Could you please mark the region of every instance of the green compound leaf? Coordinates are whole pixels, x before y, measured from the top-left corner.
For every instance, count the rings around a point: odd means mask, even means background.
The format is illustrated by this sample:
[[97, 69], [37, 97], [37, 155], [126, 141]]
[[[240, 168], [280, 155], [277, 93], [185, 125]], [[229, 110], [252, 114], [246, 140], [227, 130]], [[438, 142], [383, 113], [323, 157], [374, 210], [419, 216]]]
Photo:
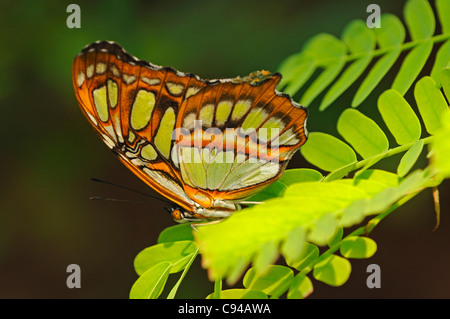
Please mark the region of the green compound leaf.
[[331, 254], [319, 262], [314, 266], [313, 275], [315, 279], [325, 283], [332, 286], [340, 286], [344, 284], [348, 279], [350, 275], [351, 271], [351, 266], [350, 262], [346, 259], [342, 257], [335, 255]]
[[427, 38], [431, 37], [434, 33], [435, 25], [435, 20], [434, 16], [433, 11], [428, 1], [424, 0], [408, 0], [404, 8], [404, 14], [407, 26], [413, 40], [418, 40]]
[[248, 289], [256, 290], [261, 291], [270, 296], [274, 298], [278, 297], [286, 291], [290, 285], [294, 277], [293, 271], [289, 268], [284, 266], [276, 265], [271, 265], [264, 274], [260, 274], [253, 268], [249, 269], [244, 277], [243, 282], [244, 287]]
[[387, 126], [399, 145], [411, 143], [419, 139], [421, 135], [421, 125], [419, 120], [414, 112], [408, 103], [398, 91], [390, 89], [381, 94], [378, 100], [378, 108]]
[[397, 169], [397, 174], [401, 177], [405, 176], [411, 169], [413, 167], [421, 153], [422, 152], [424, 143], [423, 140], [418, 140], [404, 155], [401, 160]]
[[172, 264], [169, 262], [162, 262], [154, 265], [143, 273], [133, 285], [130, 292], [130, 299], [157, 299], [163, 290], [165, 284], [170, 273], [171, 268]]
[[433, 47], [433, 43], [430, 39], [417, 46], [409, 52], [402, 64], [400, 69], [394, 80], [391, 88], [397, 90], [403, 96], [408, 90], [417, 77], [424, 66], [430, 54]]
[[328, 171], [332, 171], [346, 165], [356, 161], [356, 155], [352, 149], [345, 143], [331, 135], [324, 133], [314, 132], [309, 134], [308, 140], [300, 149], [303, 156], [307, 161], [321, 169]]
[[[224, 290], [220, 291], [220, 298], [223, 299], [268, 299], [268, 296], [264, 292], [256, 290], [246, 289], [226, 289], [228, 290]], [[212, 293], [205, 298], [207, 299], [214, 299], [214, 293]]]
[[386, 151], [389, 147], [388, 141], [384, 133], [373, 120], [354, 109], [346, 109], [341, 115], [338, 120], [337, 127], [338, 131], [352, 146], [363, 158], [368, 158]]
[[262, 204], [251, 207], [234, 214], [229, 218], [219, 223], [199, 228], [194, 235], [202, 253], [202, 265], [209, 269], [210, 278], [224, 277], [232, 271], [235, 279], [241, 270], [252, 261], [255, 255], [260, 249], [262, 244], [268, 242], [281, 243], [295, 227], [304, 226], [307, 232], [311, 230], [322, 216], [333, 211], [337, 214], [352, 202], [359, 199], [368, 198], [367, 194], [361, 189], [355, 186], [330, 183], [312, 182], [292, 184], [286, 189], [284, 197], [269, 200]]
[[138, 275], [141, 275], [153, 266], [162, 262], [168, 262], [171, 264], [170, 273], [175, 273], [183, 270], [190, 259], [197, 249], [195, 242], [191, 241], [179, 241], [177, 242], [161, 243], [144, 249], [137, 255], [134, 261], [134, 266]]
[[303, 299], [309, 296], [313, 291], [313, 285], [310, 279], [306, 276], [302, 274], [297, 274], [294, 278], [289, 288], [289, 290], [287, 296], [288, 299]]
[[190, 224], [186, 223], [187, 224], [180, 224], [172, 226], [169, 227], [163, 230], [160, 234], [157, 241], [159, 244], [162, 243], [181, 241], [192, 241], [194, 240], [192, 232], [193, 230]]
[[367, 237], [351, 236], [344, 239], [341, 244], [340, 251], [341, 255], [347, 258], [351, 258], [360, 259], [369, 258], [373, 256], [377, 249], [376, 242]]
[[418, 107], [428, 133], [432, 134], [436, 133], [441, 126], [441, 120], [444, 113], [442, 112], [448, 112], [448, 106], [446, 101], [440, 90], [439, 90], [435, 81], [430, 77], [424, 77], [418, 81], [415, 87], [414, 94]]

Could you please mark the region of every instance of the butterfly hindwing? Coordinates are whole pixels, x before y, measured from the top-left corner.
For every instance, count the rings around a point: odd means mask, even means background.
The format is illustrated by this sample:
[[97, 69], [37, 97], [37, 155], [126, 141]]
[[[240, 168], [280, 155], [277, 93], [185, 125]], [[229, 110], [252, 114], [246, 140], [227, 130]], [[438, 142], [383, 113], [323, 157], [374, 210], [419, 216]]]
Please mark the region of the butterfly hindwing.
[[[219, 83], [205, 87], [202, 92], [184, 101], [181, 107], [182, 114], [178, 118], [177, 126], [189, 131], [190, 135], [189, 143], [179, 143], [180, 148], [177, 152], [182, 178], [188, 188], [201, 190], [201, 197], [217, 198], [230, 200], [248, 197], [275, 180], [280, 176], [295, 150], [306, 141], [306, 133], [303, 124], [306, 118], [306, 110], [293, 102], [288, 96], [276, 92], [275, 88], [281, 78], [278, 74], [273, 75], [262, 72], [257, 72], [245, 78], [223, 80]], [[201, 143], [196, 143], [196, 136], [200, 136]]]

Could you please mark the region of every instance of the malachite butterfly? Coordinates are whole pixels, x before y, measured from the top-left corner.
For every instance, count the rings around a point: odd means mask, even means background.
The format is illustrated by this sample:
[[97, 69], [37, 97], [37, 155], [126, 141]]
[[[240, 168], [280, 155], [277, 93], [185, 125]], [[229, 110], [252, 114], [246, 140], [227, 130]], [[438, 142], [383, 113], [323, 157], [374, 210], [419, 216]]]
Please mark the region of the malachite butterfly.
[[85, 47], [75, 59], [73, 65], [73, 84], [78, 102], [87, 119], [105, 143], [125, 166], [151, 187], [174, 203], [170, 210], [174, 219], [179, 222], [192, 221], [220, 220], [227, 217], [240, 208], [239, 202], [262, 190], [280, 177], [294, 153], [306, 142], [307, 136], [306, 124], [307, 112], [305, 108], [296, 103], [287, 95], [275, 90], [282, 76], [259, 70], [247, 76], [228, 79], [204, 80], [193, 74], [180, 72], [170, 67], [161, 67], [132, 56], [115, 42], [99, 41]]

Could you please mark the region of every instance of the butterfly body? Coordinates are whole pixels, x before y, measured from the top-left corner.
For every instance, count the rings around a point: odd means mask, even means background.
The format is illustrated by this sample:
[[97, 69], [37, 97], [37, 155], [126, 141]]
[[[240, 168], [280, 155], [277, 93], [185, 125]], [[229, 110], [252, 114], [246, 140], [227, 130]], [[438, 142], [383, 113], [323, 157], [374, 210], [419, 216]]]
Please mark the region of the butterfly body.
[[279, 178], [293, 154], [306, 141], [307, 133], [305, 126], [307, 110], [292, 101], [290, 97], [274, 90], [281, 77], [266, 71], [259, 71], [242, 78], [211, 80], [204, 80], [193, 74], [180, 72], [170, 67], [160, 67], [132, 56], [126, 52], [115, 42], [98, 41], [84, 48], [73, 62], [73, 84], [78, 102], [87, 119], [105, 143], [130, 170], [151, 187], [176, 204], [170, 211], [176, 221], [196, 221], [224, 219], [240, 208], [238, 202], [254, 194]]

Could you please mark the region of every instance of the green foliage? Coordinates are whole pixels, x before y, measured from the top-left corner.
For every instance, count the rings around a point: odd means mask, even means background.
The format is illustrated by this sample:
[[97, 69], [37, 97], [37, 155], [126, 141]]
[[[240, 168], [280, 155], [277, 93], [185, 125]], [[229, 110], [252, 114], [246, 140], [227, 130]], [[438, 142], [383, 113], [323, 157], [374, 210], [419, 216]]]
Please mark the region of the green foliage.
[[389, 148], [389, 144], [386, 135], [374, 121], [355, 109], [346, 109], [341, 115], [338, 121], [337, 126], [338, 131], [351, 146], [364, 158], [369, 158], [377, 154], [379, 154], [385, 151]]
[[355, 258], [360, 259], [369, 258], [377, 251], [377, 246], [375, 242], [371, 239], [366, 237], [358, 236], [350, 236], [345, 238], [341, 243], [340, 252], [343, 257], [348, 258]]
[[325, 256], [327, 257], [317, 262], [314, 266], [313, 275], [315, 279], [323, 282], [329, 285], [334, 286], [340, 286], [346, 282], [350, 275], [351, 271], [351, 265], [349, 261], [345, 258], [333, 254]]
[[[407, 28], [413, 41], [405, 43], [406, 31], [403, 23], [396, 16], [386, 13], [381, 16], [381, 28], [375, 29], [367, 28], [365, 22], [361, 20], [351, 21], [344, 30], [340, 39], [327, 34], [319, 34], [306, 43], [302, 51], [290, 57], [281, 65], [280, 70], [284, 77], [280, 85], [287, 94], [295, 95], [306, 83], [317, 70], [322, 71], [305, 92], [300, 100], [301, 104], [308, 105], [322, 92], [326, 91], [319, 108], [323, 110], [329, 106], [361, 76], [373, 60], [374, 64], [364, 79], [355, 94], [352, 103], [352, 107], [357, 107], [366, 99], [398, 59], [402, 51], [408, 51], [392, 84], [392, 88], [404, 95], [422, 70], [431, 53], [433, 46], [437, 43], [448, 39], [448, 21], [447, 4], [445, 0], [436, 2], [439, 20], [444, 29], [444, 34], [434, 36], [436, 21], [431, 7], [427, 0], [409, 0], [405, 6], [404, 13]], [[439, 84], [438, 74], [440, 69], [445, 66], [448, 59], [450, 45], [446, 43], [439, 50], [434, 65], [433, 79]], [[327, 91], [328, 85], [334, 81]]]
[[137, 255], [134, 261], [134, 267], [138, 275], [141, 275], [150, 268], [161, 262], [169, 262], [171, 266], [170, 269], [170, 273], [175, 273], [183, 270], [190, 259], [197, 249], [195, 242], [191, 241], [177, 241], [173, 242], [163, 243], [146, 248]]
[[313, 132], [309, 134], [308, 140], [313, 142], [306, 144], [301, 148], [301, 152], [304, 158], [310, 162], [314, 162], [317, 167], [326, 171], [331, 171], [356, 161], [356, 155], [352, 148], [351, 148], [343, 142], [331, 135], [319, 132]]
[[[406, 31], [401, 20], [390, 14], [383, 14], [380, 29], [368, 29], [361, 20], [352, 21], [344, 30], [340, 39], [327, 34], [319, 34], [306, 43], [302, 51], [286, 59], [279, 68], [284, 77], [281, 85], [286, 93], [295, 94], [310, 80], [310, 84], [300, 99], [301, 103], [308, 105], [322, 93], [325, 93], [319, 109], [325, 110], [362, 75], [372, 61], [372, 66], [356, 91], [351, 107], [359, 106], [379, 83], [403, 51], [408, 51], [390, 88], [380, 95], [377, 104], [383, 123], [378, 123], [359, 110], [347, 108], [338, 117], [336, 127], [340, 136], [311, 131], [308, 141], [300, 150], [304, 158], [319, 169], [288, 169], [280, 179], [249, 200], [265, 202], [247, 208], [216, 224], [197, 226], [198, 230], [193, 232], [189, 225], [179, 225], [168, 228], [161, 233], [157, 245], [145, 249], [135, 258], [135, 268], [140, 277], [130, 291], [130, 298], [158, 298], [169, 274], [184, 271], [167, 297], [173, 298], [188, 269], [199, 252], [202, 256], [202, 266], [208, 269], [208, 277], [216, 282], [215, 289], [207, 298], [304, 298], [313, 292], [313, 282], [310, 277], [335, 287], [345, 283], [351, 274], [351, 259], [369, 258], [375, 254], [378, 245], [369, 237], [371, 231], [385, 217], [426, 188], [436, 187], [446, 178], [450, 178], [450, 115], [447, 102], [450, 98], [450, 10], [448, 1], [437, 0], [435, 4], [443, 34], [435, 35], [436, 21], [430, 4], [424, 0], [409, 0], [404, 7], [405, 22], [412, 41], [405, 43]], [[431, 74], [416, 81], [435, 44], [446, 41], [437, 51]], [[381, 160], [392, 160], [394, 154], [403, 154], [394, 172], [373, 168]], [[233, 285], [242, 278], [243, 289], [221, 290], [222, 279]], [[403, 95], [413, 86], [417, 112]], [[417, 161], [425, 149], [428, 153], [429, 162], [418, 169]], [[346, 228], [360, 224], [369, 217], [369, 221], [350, 233]], [[274, 265], [281, 257], [287, 266]], [[309, 79], [318, 70], [322, 72], [314, 79]], [[395, 142], [389, 145], [389, 134]]]

